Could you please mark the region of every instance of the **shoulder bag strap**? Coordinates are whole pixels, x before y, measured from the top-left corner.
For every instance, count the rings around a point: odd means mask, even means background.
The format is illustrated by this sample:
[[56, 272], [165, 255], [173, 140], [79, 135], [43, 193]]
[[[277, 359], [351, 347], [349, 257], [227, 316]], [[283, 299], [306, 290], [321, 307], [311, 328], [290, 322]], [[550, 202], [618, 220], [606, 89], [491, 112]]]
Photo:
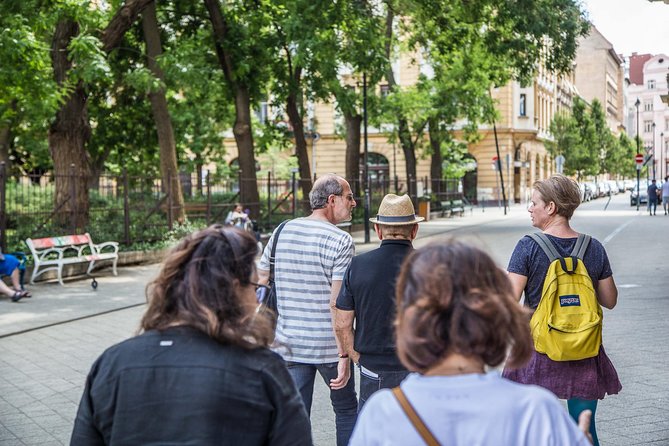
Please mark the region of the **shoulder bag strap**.
[[584, 234], [579, 234], [577, 241], [572, 251], [571, 256], [576, 257], [582, 260], [584, 259], [585, 252], [591, 240], [591, 236]]
[[275, 256], [276, 249], [279, 235], [285, 225], [289, 220], [286, 220], [279, 225], [274, 234], [272, 247], [269, 260], [270, 266], [270, 274], [269, 279], [270, 285], [274, 280]]
[[395, 397], [398, 401], [403, 410], [415, 428], [428, 446], [440, 446], [440, 444], [422, 420], [404, 394], [400, 387], [393, 387], [392, 391]]
[[527, 235], [532, 238], [538, 244], [548, 257], [551, 263], [555, 260], [563, 257], [559, 254], [550, 240], [546, 235], [540, 232], [529, 234]]

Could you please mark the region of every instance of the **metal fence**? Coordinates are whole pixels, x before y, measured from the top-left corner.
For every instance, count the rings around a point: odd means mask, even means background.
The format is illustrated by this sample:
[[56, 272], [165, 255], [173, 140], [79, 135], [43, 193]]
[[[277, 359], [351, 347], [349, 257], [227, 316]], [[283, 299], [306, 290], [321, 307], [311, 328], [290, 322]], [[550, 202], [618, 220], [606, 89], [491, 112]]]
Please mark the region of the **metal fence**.
[[[254, 216], [261, 232], [269, 232], [283, 220], [309, 214], [308, 197], [303, 196], [299, 181], [294, 174], [289, 180], [276, 179], [269, 175], [254, 182], [241, 181], [240, 177], [233, 179], [217, 179], [206, 172], [200, 179], [195, 175], [180, 175], [184, 200], [183, 209], [188, 223], [186, 227], [175, 218], [182, 211], [170, 193], [171, 184], [166, 184], [159, 178], [103, 174], [96, 178], [84, 178], [73, 172], [61, 176], [47, 175], [11, 177], [5, 174], [4, 165], [0, 164], [0, 245], [4, 252], [25, 250], [25, 239], [58, 236], [89, 232], [95, 241], [117, 240], [128, 249], [142, 249], [142, 244], [149, 244], [165, 239], [169, 231], [204, 226], [217, 222], [223, 222], [241, 196], [244, 188], [257, 188], [260, 201], [256, 203], [243, 203], [244, 207], [255, 209]], [[429, 195], [434, 207], [441, 201], [461, 196], [460, 180], [442, 180], [435, 182], [427, 178], [407, 180], [382, 178], [369, 179], [368, 183], [370, 214], [374, 214], [385, 193], [406, 193], [410, 191], [415, 203]], [[359, 180], [350, 180], [351, 186], [358, 205], [354, 211], [353, 223], [363, 222], [364, 186]], [[57, 192], [55, 183], [60, 183]], [[87, 199], [88, 205], [82, 204]]]

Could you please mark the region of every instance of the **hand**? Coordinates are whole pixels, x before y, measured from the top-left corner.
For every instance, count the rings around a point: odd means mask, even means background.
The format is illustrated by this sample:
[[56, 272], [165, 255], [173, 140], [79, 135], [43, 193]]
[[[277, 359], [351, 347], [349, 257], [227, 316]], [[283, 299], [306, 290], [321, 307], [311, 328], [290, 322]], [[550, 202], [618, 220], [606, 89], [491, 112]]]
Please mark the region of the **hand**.
[[589, 431], [590, 426], [591, 422], [592, 412], [589, 410], [583, 410], [579, 416], [578, 425], [579, 429], [583, 431], [586, 437], [591, 444], [593, 444], [593, 440], [592, 436]]
[[344, 388], [348, 382], [350, 378], [351, 367], [350, 366], [349, 358], [340, 358], [338, 362], [337, 370], [338, 374], [336, 378], [330, 380], [330, 386], [332, 390], [338, 390]]

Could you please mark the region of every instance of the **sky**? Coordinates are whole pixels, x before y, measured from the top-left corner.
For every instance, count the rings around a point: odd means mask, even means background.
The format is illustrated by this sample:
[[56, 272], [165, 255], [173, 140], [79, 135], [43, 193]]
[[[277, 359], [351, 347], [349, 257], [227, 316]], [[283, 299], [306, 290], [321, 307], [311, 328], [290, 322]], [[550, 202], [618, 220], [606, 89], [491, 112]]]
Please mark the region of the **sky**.
[[662, 53], [669, 55], [669, 5], [661, 1], [652, 3], [647, 0], [581, 0], [588, 13], [589, 18], [604, 37], [612, 43], [616, 52], [628, 56], [635, 52], [642, 54], [649, 53], [654, 55]]

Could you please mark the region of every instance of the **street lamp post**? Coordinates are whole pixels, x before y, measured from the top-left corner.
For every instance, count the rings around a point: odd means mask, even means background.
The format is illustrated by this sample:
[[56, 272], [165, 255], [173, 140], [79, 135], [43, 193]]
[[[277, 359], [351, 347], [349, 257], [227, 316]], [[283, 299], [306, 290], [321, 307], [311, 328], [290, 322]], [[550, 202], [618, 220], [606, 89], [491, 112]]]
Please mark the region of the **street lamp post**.
[[[635, 103], [636, 111], [636, 140], [637, 150], [636, 149], [637, 156], [640, 152], [639, 126], [639, 111], [640, 101], [638, 97]], [[637, 197], [636, 204], [637, 212], [639, 209], [641, 192], [640, 191], [640, 167], [641, 166], [637, 165]]]
[[664, 161], [663, 161], [665, 157], [664, 152], [665, 147], [664, 142], [664, 134], [665, 133], [661, 132], [660, 145], [660, 167], [659, 165], [660, 171], [660, 178], [664, 178], [663, 173], [665, 169], [664, 165]]
[[368, 167], [368, 127], [367, 104], [367, 81], [366, 72], [363, 72], [363, 119], [364, 141], [364, 243], [370, 243], [370, 224], [369, 220], [370, 208], [370, 203], [371, 199], [370, 194], [369, 176]]
[[652, 133], [653, 137], [652, 144], [652, 156], [653, 170], [653, 174], [652, 179], [656, 179], [655, 152], [655, 131], [656, 125], [654, 121], [652, 124]]

